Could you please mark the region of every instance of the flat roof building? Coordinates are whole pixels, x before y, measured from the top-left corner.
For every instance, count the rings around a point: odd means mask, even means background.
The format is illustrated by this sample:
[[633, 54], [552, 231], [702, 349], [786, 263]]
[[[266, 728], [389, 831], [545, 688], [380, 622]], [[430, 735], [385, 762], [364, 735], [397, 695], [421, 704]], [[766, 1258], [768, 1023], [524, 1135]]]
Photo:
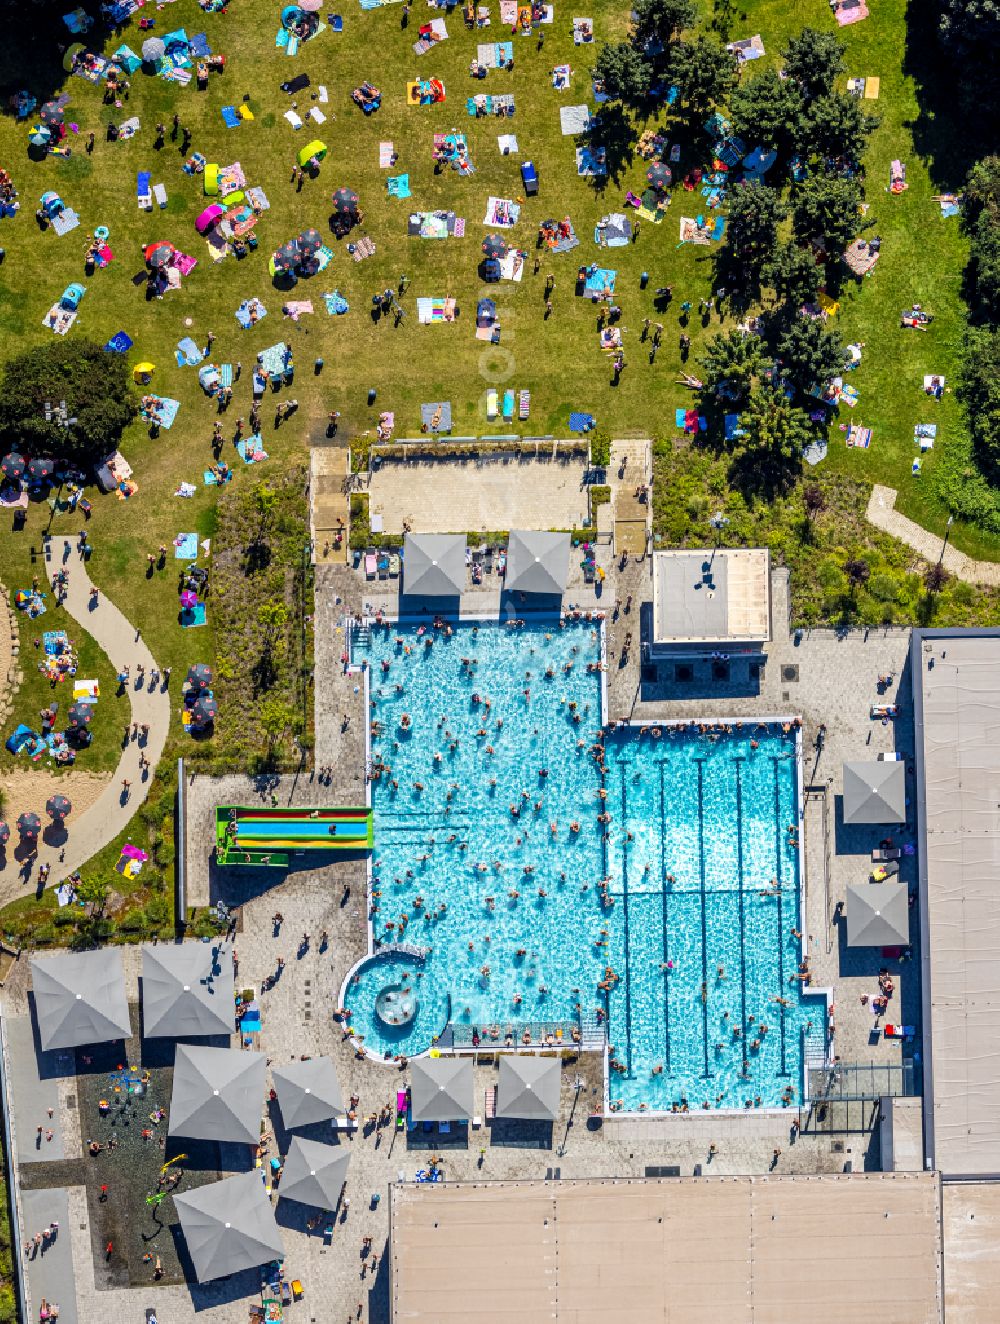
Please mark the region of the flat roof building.
[[846, 1324], [940, 1324], [941, 1296], [939, 1185], [934, 1173], [803, 1176], [762, 1176], [394, 1185], [390, 1196], [391, 1316], [394, 1324], [601, 1324], [611, 1320], [648, 1324], [677, 1319], [692, 1324], [787, 1324], [792, 1320], [827, 1319]]
[[767, 549], [706, 549], [656, 552], [653, 556], [653, 614], [651, 653], [654, 657], [760, 653], [771, 637], [769, 553]]
[[1000, 851], [1000, 631], [914, 631], [910, 656], [914, 705], [922, 973], [925, 1162], [946, 1176], [1000, 1175]]

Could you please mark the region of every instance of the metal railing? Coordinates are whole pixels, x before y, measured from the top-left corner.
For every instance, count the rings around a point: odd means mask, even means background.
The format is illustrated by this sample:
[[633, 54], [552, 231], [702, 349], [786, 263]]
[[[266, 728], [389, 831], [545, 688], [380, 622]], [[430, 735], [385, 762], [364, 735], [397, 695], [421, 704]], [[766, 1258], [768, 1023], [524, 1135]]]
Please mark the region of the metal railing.
[[583, 1033], [580, 1021], [566, 1020], [551, 1021], [495, 1022], [488, 1025], [477, 1025], [449, 1022], [442, 1038], [455, 1052], [468, 1050], [562, 1048], [579, 1049], [582, 1045]]

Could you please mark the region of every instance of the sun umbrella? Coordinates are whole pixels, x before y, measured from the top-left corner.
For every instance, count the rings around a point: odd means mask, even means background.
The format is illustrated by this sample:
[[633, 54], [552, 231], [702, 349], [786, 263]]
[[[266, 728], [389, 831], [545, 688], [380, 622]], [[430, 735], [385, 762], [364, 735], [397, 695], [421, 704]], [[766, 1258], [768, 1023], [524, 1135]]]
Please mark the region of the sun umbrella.
[[67, 714], [68, 723], [70, 727], [81, 728], [91, 721], [91, 705], [80, 702], [74, 702], [69, 708]]
[[188, 685], [192, 688], [198, 690], [208, 690], [211, 685], [213, 674], [208, 664], [200, 663], [191, 666], [188, 671], [186, 679]]
[[217, 702], [213, 697], [201, 694], [193, 705], [191, 711], [192, 717], [196, 724], [202, 725], [214, 721], [218, 712]]
[[281, 246], [273, 255], [273, 261], [276, 269], [280, 272], [292, 272], [298, 263], [300, 254], [296, 240], [290, 240]]
[[61, 125], [64, 121], [64, 112], [57, 102], [50, 101], [43, 104], [39, 113], [40, 118], [43, 124], [50, 126], [54, 126]]
[[191, 609], [197, 605], [197, 594], [192, 590], [183, 590], [180, 595], [180, 604], [183, 609]]
[[41, 826], [41, 821], [38, 815], [33, 812], [27, 812], [21, 814], [17, 820], [17, 828], [22, 837], [28, 838], [32, 838], [36, 836]]
[[49, 459], [37, 458], [30, 461], [27, 468], [28, 478], [34, 482], [42, 482], [52, 477], [55, 470], [55, 463]]
[[4, 456], [0, 464], [0, 470], [5, 478], [14, 482], [19, 481], [24, 475], [27, 466], [23, 456], [13, 451]]
[[0, 846], [6, 845], [10, 838], [10, 829], [6, 822], [0, 821]]
[[656, 190], [662, 192], [669, 188], [672, 181], [672, 173], [667, 165], [657, 162], [650, 166], [646, 177], [649, 184]]
[[315, 256], [319, 251], [323, 243], [322, 237], [315, 228], [311, 227], [298, 236], [297, 243], [300, 253], [307, 258]]
[[488, 259], [483, 263], [482, 274], [484, 279], [490, 282], [498, 282], [501, 278], [502, 273], [499, 261], [495, 259]]
[[53, 821], [62, 822], [72, 811], [71, 801], [66, 796], [57, 793], [48, 798], [46, 805], [46, 812]]
[[333, 195], [333, 202], [336, 213], [342, 215], [353, 215], [357, 213], [359, 204], [359, 196], [353, 189], [346, 187], [341, 187]]
[[508, 251], [508, 246], [503, 237], [497, 234], [488, 234], [484, 240], [482, 246], [482, 250], [488, 259], [496, 259], [505, 256]]
[[36, 129], [29, 137], [29, 144], [35, 147], [47, 146], [51, 139], [51, 133], [46, 129]]
[[163, 41], [155, 36], [144, 41], [141, 48], [142, 58], [144, 62], [151, 64], [157, 63], [165, 55], [165, 46]]
[[176, 250], [172, 244], [165, 242], [149, 244], [144, 251], [145, 260], [148, 265], [155, 268], [163, 268], [167, 266], [171, 258]]

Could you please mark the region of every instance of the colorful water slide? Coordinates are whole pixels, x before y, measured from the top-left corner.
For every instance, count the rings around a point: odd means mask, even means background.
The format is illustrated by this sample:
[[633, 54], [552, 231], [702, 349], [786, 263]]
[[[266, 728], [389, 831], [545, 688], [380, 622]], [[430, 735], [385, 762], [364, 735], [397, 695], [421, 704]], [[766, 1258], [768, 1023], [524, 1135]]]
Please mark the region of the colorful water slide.
[[216, 812], [216, 842], [218, 863], [227, 865], [240, 864], [287, 866], [289, 856], [307, 851], [361, 851], [371, 849], [373, 842], [372, 811], [366, 807], [330, 807], [272, 808], [237, 806], [218, 806]]

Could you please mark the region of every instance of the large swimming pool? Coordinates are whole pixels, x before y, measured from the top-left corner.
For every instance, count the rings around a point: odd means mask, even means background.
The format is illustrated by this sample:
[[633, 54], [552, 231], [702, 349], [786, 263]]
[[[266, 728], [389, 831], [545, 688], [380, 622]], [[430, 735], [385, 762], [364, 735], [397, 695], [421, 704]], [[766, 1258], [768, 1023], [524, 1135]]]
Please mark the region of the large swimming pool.
[[353, 661], [368, 667], [375, 846], [372, 862], [372, 935], [376, 943], [405, 948], [362, 963], [344, 991], [354, 1029], [373, 1056], [419, 1053], [450, 1025], [462, 1038], [569, 1041], [574, 1024], [605, 1020], [612, 1047], [608, 1102], [622, 1110], [780, 1105], [789, 1087], [800, 1097], [803, 1028], [822, 1025], [822, 1005], [802, 993], [799, 972], [796, 734], [774, 726], [712, 731], [626, 727], [601, 735], [601, 643], [598, 626], [587, 622], [541, 625], [462, 624], [446, 635], [428, 624], [375, 627], [354, 642]]

